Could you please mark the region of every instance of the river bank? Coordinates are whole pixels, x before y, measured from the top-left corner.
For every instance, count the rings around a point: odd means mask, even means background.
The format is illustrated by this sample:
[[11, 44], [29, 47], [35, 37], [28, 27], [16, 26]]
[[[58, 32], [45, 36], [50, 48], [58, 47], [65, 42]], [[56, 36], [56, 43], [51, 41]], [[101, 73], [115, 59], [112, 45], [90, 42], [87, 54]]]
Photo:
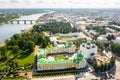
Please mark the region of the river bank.
[[[35, 24], [28, 29], [24, 30], [25, 34], [27, 32], [30, 32], [33, 28], [33, 27]], [[0, 47], [5, 46], [5, 42], [1, 43], [0, 42]], [[20, 35], [22, 33], [21, 31]]]
[[[2, 25], [0, 25], [0, 45], [4, 43], [6, 39], [10, 39], [10, 37], [11, 37], [15, 34], [21, 34], [21, 31], [27, 30], [31, 28], [35, 23], [34, 21], [33, 24], [29, 24], [31, 23], [28, 21], [28, 23], [27, 21], [25, 25], [23, 21], [20, 21], [20, 24], [17, 24], [16, 22], [12, 24], [7, 23], [9, 24], [2, 23]], [[36, 20], [40, 17], [46, 14], [49, 14], [49, 12], [42, 12], [44, 13], [36, 14], [21, 16], [18, 17], [20, 18], [15, 18], [11, 20], [17, 20], [15, 19], [19, 20]]]
[[5, 45], [5, 41], [4, 43], [1, 43], [0, 46], [1, 47]]
[[[16, 20], [20, 18], [22, 16], [20, 16], [9, 20], [8, 21]], [[5, 22], [0, 22], [0, 26], [6, 24]]]
[[0, 25], [6, 24], [4, 22], [0, 22]]

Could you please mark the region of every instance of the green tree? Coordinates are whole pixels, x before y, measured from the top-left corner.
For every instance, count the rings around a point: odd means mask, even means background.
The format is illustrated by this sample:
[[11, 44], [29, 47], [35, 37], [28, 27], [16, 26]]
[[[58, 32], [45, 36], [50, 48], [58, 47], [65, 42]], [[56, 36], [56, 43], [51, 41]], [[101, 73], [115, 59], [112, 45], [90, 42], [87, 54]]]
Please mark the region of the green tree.
[[31, 41], [28, 41], [27, 46], [27, 48], [25, 48], [30, 50], [28, 51], [29, 53], [33, 52], [35, 45], [35, 43]]
[[20, 34], [17, 34], [13, 35], [13, 38], [16, 40], [20, 38]]
[[0, 47], [0, 55], [3, 56], [4, 56], [5, 52], [6, 54], [6, 48], [7, 50], [6, 46], [2, 46], [4, 47]]
[[110, 36], [109, 34], [106, 38], [110, 41], [112, 40], [111, 34]]
[[37, 41], [36, 45], [37, 43], [37, 45], [41, 45], [43, 38], [43, 36], [41, 35], [39, 35]]
[[12, 52], [15, 54], [21, 53], [20, 52], [20, 50], [18, 45], [14, 45], [12, 48]]
[[45, 48], [46, 48], [46, 47], [48, 44], [47, 40], [44, 38], [43, 37], [42, 43], [42, 47]]

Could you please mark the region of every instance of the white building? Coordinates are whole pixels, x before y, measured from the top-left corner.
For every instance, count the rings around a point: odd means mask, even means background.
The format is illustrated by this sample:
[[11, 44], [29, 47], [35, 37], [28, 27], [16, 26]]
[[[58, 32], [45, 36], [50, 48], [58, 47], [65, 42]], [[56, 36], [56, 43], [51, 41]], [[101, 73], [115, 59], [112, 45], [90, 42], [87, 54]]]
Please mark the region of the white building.
[[83, 38], [87, 38], [87, 37], [84, 33], [80, 32], [75, 32], [77, 33], [72, 33], [64, 34], [60, 34], [57, 36], [66, 37], [70, 37]]
[[95, 43], [96, 42], [90, 42], [92, 43], [88, 42], [82, 41], [82, 44], [80, 46], [80, 50], [83, 55], [88, 59], [89, 58], [94, 57], [97, 52], [98, 48]]
[[120, 44], [120, 37], [116, 37], [116, 43]]
[[109, 58], [113, 57], [112, 56], [112, 52], [110, 51], [103, 50], [105, 51], [101, 52]]
[[108, 41], [107, 40], [107, 38], [103, 37], [97, 37], [97, 41], [104, 42]]
[[57, 37], [50, 37], [50, 42], [56, 42], [57, 41]]

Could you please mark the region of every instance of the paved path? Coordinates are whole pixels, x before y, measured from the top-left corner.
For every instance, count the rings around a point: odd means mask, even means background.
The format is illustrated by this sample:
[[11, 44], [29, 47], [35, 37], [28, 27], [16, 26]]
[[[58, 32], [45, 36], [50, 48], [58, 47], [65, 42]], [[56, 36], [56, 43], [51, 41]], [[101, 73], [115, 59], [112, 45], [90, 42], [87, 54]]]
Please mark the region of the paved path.
[[[39, 48], [39, 46], [35, 46], [34, 51], [34, 58], [37, 54], [37, 52]], [[32, 74], [33, 76], [32, 72], [27, 72], [27, 76], [26, 74], [27, 78], [32, 78]]]
[[115, 77], [116, 79], [120, 79], [120, 61], [116, 60], [116, 70]]
[[115, 79], [120, 79], [120, 57], [119, 57], [114, 54], [113, 54], [116, 58], [115, 65], [116, 63], [116, 70], [115, 75]]
[[35, 46], [34, 51], [34, 55], [35, 57], [39, 48], [39, 46]]

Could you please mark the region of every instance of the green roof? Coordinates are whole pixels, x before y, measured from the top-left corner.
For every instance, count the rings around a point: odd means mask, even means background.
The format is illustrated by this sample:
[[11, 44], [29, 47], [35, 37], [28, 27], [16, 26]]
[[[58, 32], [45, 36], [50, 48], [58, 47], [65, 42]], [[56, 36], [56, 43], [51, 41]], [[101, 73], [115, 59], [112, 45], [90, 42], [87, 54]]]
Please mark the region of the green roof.
[[85, 57], [80, 53], [78, 53], [77, 56], [78, 59], [83, 59]]
[[37, 65], [48, 65], [52, 64], [50, 65], [57, 64], [68, 64], [73, 63], [73, 60], [60, 60], [54, 61], [50, 61], [46, 59], [39, 59], [37, 63]]
[[75, 63], [79, 63], [81, 60], [86, 59], [81, 53], [78, 53], [73, 60]]
[[37, 59], [45, 58], [46, 57], [45, 50], [41, 49], [39, 49], [37, 55]]
[[73, 42], [68, 42], [65, 47], [58, 48], [58, 47], [49, 48], [39, 49], [37, 55], [37, 65], [43, 65], [52, 64], [50, 65], [55, 64], [66, 64], [75, 63], [73, 62], [79, 63], [80, 60], [84, 59], [84, 56], [80, 53], [77, 54], [74, 59], [63, 60], [63, 59], [58, 60], [54, 61], [51, 61], [46, 58], [46, 52], [49, 50], [53, 50], [60, 49], [69, 48], [76, 45], [73, 44]]
[[65, 48], [69, 48], [73, 46], [73, 42], [68, 42], [65, 47]]

